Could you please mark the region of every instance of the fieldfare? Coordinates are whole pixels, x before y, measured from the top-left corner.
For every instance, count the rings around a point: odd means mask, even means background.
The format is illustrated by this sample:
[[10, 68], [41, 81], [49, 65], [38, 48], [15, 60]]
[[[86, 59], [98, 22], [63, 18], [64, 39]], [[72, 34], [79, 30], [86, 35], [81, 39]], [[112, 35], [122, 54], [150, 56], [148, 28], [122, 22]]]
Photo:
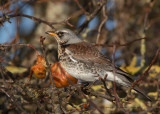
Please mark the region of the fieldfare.
[[[95, 47], [91, 44], [83, 41], [79, 38], [78, 37], [75, 33], [68, 29], [62, 29], [60, 30], [55, 31], [51, 31], [45, 32], [48, 34], [54, 36], [58, 44], [58, 57], [61, 65], [65, 70], [67, 72], [72, 76], [80, 80], [88, 82], [93, 82], [100, 79], [99, 78], [99, 77], [103, 79], [106, 77], [106, 80], [111, 81], [115, 81], [116, 83], [126, 87], [131, 87], [131, 85], [133, 82], [133, 80], [129, 77], [130, 75], [119, 68], [117, 66], [113, 67], [112, 62], [108, 59]], [[150, 100], [150, 98], [141, 90], [136, 86], [133, 89], [145, 96], [146, 98]], [[115, 73], [113, 73], [114, 71], [115, 69]]]

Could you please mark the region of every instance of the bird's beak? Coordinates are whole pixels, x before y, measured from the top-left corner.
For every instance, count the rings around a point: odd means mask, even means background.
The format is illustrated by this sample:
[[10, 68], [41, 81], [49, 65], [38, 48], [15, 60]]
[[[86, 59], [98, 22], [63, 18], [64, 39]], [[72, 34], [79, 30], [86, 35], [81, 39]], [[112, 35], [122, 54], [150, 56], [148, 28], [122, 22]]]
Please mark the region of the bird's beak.
[[45, 33], [55, 37], [56, 36], [58, 35], [53, 31], [48, 31]]
[[57, 40], [59, 39], [58, 35], [54, 32], [56, 31], [47, 31], [46, 34], [48, 34], [52, 36]]

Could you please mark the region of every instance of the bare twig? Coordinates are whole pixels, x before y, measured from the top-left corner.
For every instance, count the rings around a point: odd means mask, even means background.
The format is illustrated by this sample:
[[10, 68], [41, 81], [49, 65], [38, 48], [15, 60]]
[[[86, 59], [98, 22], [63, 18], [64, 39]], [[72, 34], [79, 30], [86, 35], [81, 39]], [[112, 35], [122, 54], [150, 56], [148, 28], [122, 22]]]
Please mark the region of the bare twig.
[[129, 112], [124, 109], [121, 103], [119, 98], [118, 97], [116, 89], [116, 81], [115, 83], [116, 74], [115, 61], [115, 56], [116, 48], [116, 44], [114, 44], [113, 47], [113, 56], [112, 54], [113, 58], [112, 64], [113, 70], [114, 79], [113, 84], [113, 91], [115, 96], [116, 102], [116, 103], [121, 109], [125, 114], [129, 114]]
[[90, 21], [91, 20], [100, 12], [102, 8], [106, 3], [106, 1], [104, 1], [102, 2], [96, 6], [96, 8], [91, 14], [86, 17], [86, 21], [79, 27], [78, 33], [79, 33], [87, 26]]
[[[95, 110], [96, 109], [100, 112], [98, 113], [104, 114], [102, 110], [98, 107], [97, 106], [93, 101], [92, 103], [92, 100], [86, 97], [86, 96], [76, 84], [74, 84], [74, 86], [77, 90], [82, 96], [82, 97], [86, 99], [88, 103], [89, 102], [92, 106], [93, 105], [94, 108], [95, 106]], [[107, 98], [107, 97], [106, 96], [106, 98]]]
[[106, 6], [104, 6], [102, 7], [103, 15], [104, 19], [102, 20], [98, 28], [98, 32], [96, 42], [98, 45], [99, 41], [99, 40], [101, 33], [102, 28], [108, 18], [108, 16], [106, 14], [106, 8], [105, 10]]
[[6, 91], [5, 90], [5, 89], [0, 87], [0, 91], [1, 91], [6, 94], [8, 98], [10, 98], [12, 102], [16, 104], [18, 109], [19, 109], [26, 114], [28, 113], [23, 109], [23, 108], [19, 102], [15, 100], [13, 96], [11, 95]]
[[95, 91], [90, 91], [90, 94], [96, 97], [100, 97], [108, 100], [112, 102], [113, 103], [115, 102], [113, 102], [115, 99], [109, 96], [98, 93], [94, 92]]
[[108, 89], [106, 85], [106, 82], [107, 74], [103, 80], [100, 76], [100, 79], [102, 82], [106, 91], [111, 98], [112, 96], [109, 89]]
[[[157, 85], [157, 97], [156, 95], [157, 99], [158, 100], [160, 93], [160, 87], [159, 86], [160, 82], [160, 78], [158, 78]], [[160, 76], [160, 73], [159, 74]]]
[[74, 0], [80, 9], [87, 15], [89, 15], [89, 14], [80, 4], [78, 0]]
[[50, 65], [46, 56], [46, 51], [43, 43], [45, 39], [45, 37], [41, 36], [40, 39], [41, 46], [44, 58], [45, 58], [46, 64], [49, 70], [49, 75], [53, 85], [56, 89], [55, 93], [56, 92], [57, 93], [58, 101], [57, 106], [57, 110], [54, 111], [57, 113], [61, 113], [59, 114], [64, 113], [61, 107], [60, 99], [59, 95], [59, 91], [55, 84], [52, 74]]
[[[53, 29], [56, 29], [54, 28], [52, 23], [41, 19], [36, 17], [24, 14], [14, 14], [12, 15], [8, 15], [7, 18], [8, 19], [15, 17], [20, 17], [18, 16], [23, 17], [25, 17], [31, 19], [40, 23], [43, 23], [49, 26]], [[1, 24], [2, 23], [6, 21], [6, 17], [1, 17], [0, 20]]]
[[15, 44], [0, 44], [0, 51], [2, 49], [3, 51], [3, 48], [10, 47], [24, 46], [31, 48], [35, 51], [38, 56], [39, 54], [39, 53], [33, 45], [29, 44], [26, 44], [19, 43]]
[[[133, 40], [130, 42], [123, 44], [122, 44], [115, 42], [117, 48], [123, 46], [127, 46], [131, 45], [131, 44], [136, 42], [137, 41], [144, 39], [146, 38], [139, 38], [134, 40]], [[100, 46], [113, 47], [115, 45], [111, 44], [94, 44], [94, 46]]]
[[113, 72], [114, 77], [113, 86], [113, 90], [115, 97], [117, 105], [118, 104], [119, 104], [118, 101], [119, 103], [119, 99], [116, 91], [116, 85], [115, 78], [116, 74], [115, 63], [115, 57], [116, 45], [113, 45], [113, 56], [112, 54], [113, 58], [112, 62]]
[[3, 81], [3, 83], [6, 87], [7, 84], [5, 79], [4, 72], [3, 73], [4, 69], [3, 67], [0, 62], [0, 70]]
[[55, 30], [54, 26], [52, 25], [61, 24], [66, 24], [72, 27], [73, 27], [75, 26], [68, 22], [68, 21], [71, 17], [68, 18], [62, 21], [58, 22], [49, 22], [36, 17], [24, 14], [14, 14], [12, 15], [4, 16], [0, 18], [0, 23], [4, 23], [5, 21], [9, 21], [10, 18], [19, 17], [25, 17], [33, 20], [38, 22], [39, 23], [43, 23], [49, 26], [53, 29]]
[[141, 114], [145, 114], [152, 111], [156, 109], [159, 110], [160, 104], [160, 103], [155, 104], [157, 105], [147, 108], [147, 110], [140, 112], [138, 113]]
[[148, 29], [148, 24], [147, 26], [148, 22], [147, 24], [148, 20], [149, 13], [151, 12], [151, 11], [156, 1], [157, 0], [152, 0], [151, 2], [150, 0], [149, 7], [147, 7], [145, 11], [147, 11], [145, 13], [144, 20], [144, 24], [143, 27], [144, 25], [144, 30]]
[[160, 47], [156, 52], [156, 53], [149, 66], [145, 72], [132, 84], [131, 89], [133, 89], [135, 85], [139, 82], [147, 75], [153, 64], [154, 64], [158, 57], [160, 52]]

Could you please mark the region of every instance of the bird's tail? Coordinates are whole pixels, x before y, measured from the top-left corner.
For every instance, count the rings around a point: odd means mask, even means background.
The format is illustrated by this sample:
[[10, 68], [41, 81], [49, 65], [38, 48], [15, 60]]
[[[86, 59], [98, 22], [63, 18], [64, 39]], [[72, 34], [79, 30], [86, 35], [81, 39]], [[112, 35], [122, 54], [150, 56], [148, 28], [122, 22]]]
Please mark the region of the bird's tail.
[[145, 97], [150, 101], [152, 101], [150, 97], [146, 95], [147, 94], [138, 87], [136, 85], [134, 88], [135, 92], [136, 91]]
[[[120, 85], [124, 85], [129, 87], [131, 87], [131, 86], [134, 81], [133, 81], [133, 79], [131, 78], [128, 75], [131, 75], [121, 70], [121, 69], [118, 69], [118, 71], [117, 74], [119, 74], [119, 77], [121, 77], [122, 82], [125, 82], [123, 84]], [[135, 86], [133, 89], [148, 99], [149, 101], [152, 101], [151, 98], [149, 97], [146, 94], [143, 90], [140, 89], [138, 86]], [[125, 83], [125, 84], [124, 84]]]

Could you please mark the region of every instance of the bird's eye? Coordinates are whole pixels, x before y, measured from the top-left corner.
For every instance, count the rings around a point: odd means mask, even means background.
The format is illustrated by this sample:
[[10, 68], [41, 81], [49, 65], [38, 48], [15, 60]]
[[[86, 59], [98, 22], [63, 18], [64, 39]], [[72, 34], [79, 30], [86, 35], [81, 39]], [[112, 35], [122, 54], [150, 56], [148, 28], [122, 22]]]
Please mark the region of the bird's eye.
[[63, 35], [63, 32], [59, 32], [56, 34], [60, 37], [64, 36]]

